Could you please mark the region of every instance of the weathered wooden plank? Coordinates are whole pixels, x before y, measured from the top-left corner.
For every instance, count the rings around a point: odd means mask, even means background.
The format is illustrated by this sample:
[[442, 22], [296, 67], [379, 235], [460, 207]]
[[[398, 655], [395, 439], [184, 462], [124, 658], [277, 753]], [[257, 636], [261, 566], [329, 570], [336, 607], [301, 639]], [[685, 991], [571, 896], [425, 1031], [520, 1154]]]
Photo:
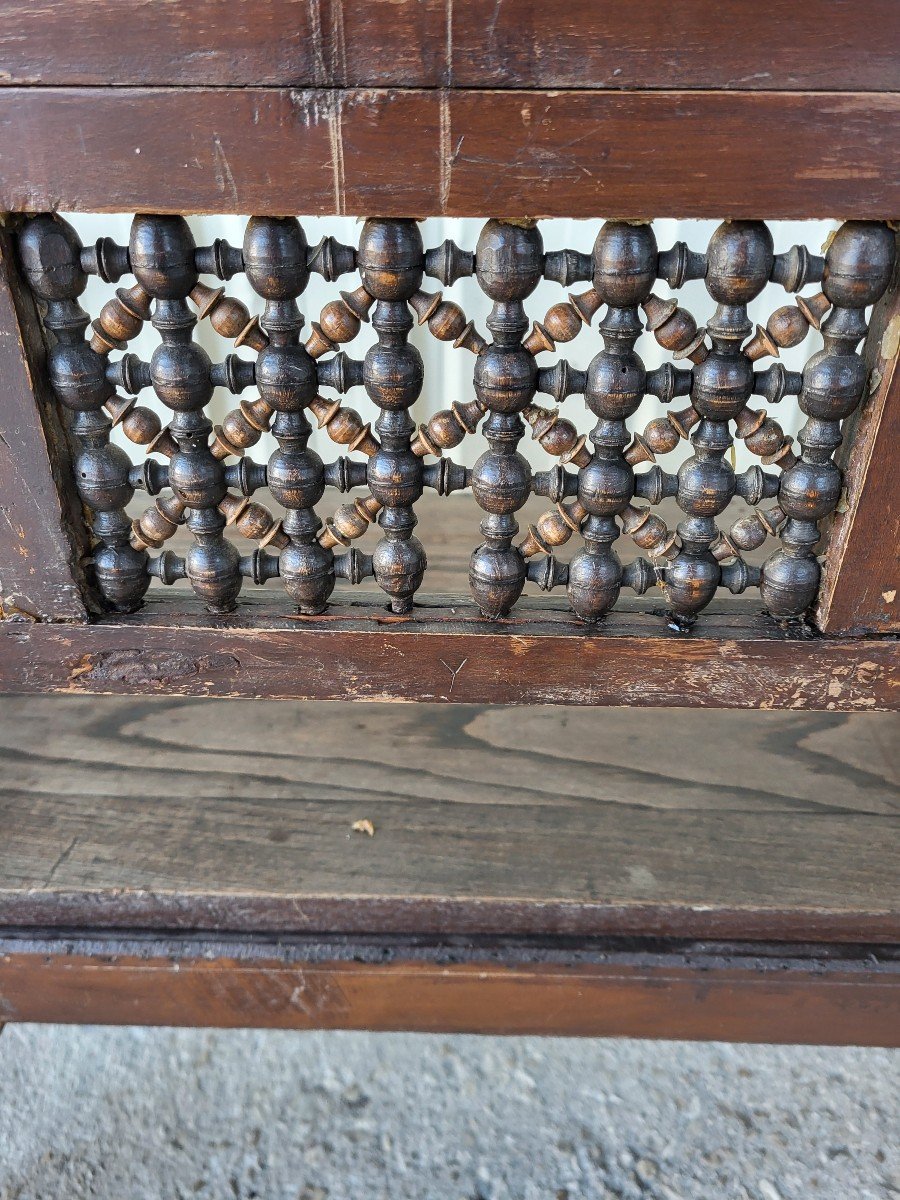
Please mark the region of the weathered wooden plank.
[[585, 92], [241, 89], [237, 90], [0, 88], [0, 206], [10, 210], [66, 209], [95, 211], [224, 212], [482, 216], [488, 213], [523, 216], [612, 217], [892, 217], [900, 211], [893, 131], [900, 113], [900, 95], [871, 93]]
[[247, 0], [97, 0], [5, 0], [0, 6], [0, 78], [5, 83], [53, 85], [317, 86], [675, 88], [890, 90], [900, 89], [900, 64], [894, 51], [900, 36], [900, 14], [893, 0], [819, 0], [804, 4], [776, 0], [766, 6], [765, 17], [741, 0], [645, 0], [639, 5], [573, 0], [552, 10], [528, 0], [507, 0], [489, 10], [475, 0], [425, 0], [401, 5], [389, 0]]
[[600, 630], [581, 627], [563, 614], [553, 623], [529, 619], [529, 602], [521, 602], [514, 620], [495, 624], [469, 615], [472, 607], [464, 600], [446, 610], [424, 607], [407, 619], [394, 620], [378, 609], [365, 617], [345, 617], [339, 610], [322, 618], [273, 617], [254, 623], [253, 605], [226, 621], [199, 614], [173, 599], [128, 619], [112, 619], [78, 629], [9, 622], [0, 627], [0, 687], [8, 691], [124, 694], [142, 692], [192, 695], [322, 699], [430, 700], [468, 702], [764, 708], [790, 707], [856, 711], [892, 708], [898, 705], [898, 644], [894, 639], [864, 641], [809, 638], [735, 618], [721, 626], [712, 621], [686, 638], [666, 631], [663, 622], [630, 624], [629, 614], [612, 614]]
[[[897, 759], [896, 717], [876, 715], [709, 712], [593, 712], [464, 707], [247, 703], [82, 697], [5, 699], [0, 724], [4, 790], [0, 795], [0, 926], [123, 928], [352, 935], [729, 938], [829, 942], [900, 942], [900, 885], [895, 867]], [[375, 836], [352, 832], [353, 821], [368, 818]], [[52, 723], [53, 739], [34, 736]]]
[[845, 470], [846, 511], [836, 514], [831, 530], [816, 619], [820, 628], [830, 633], [895, 633], [900, 631], [900, 487], [897, 480], [898, 452], [900, 445], [900, 257], [898, 253], [892, 285], [873, 313], [865, 354], [870, 371], [870, 391], [854, 420], [846, 424], [843, 463]]
[[754, 948], [742, 955], [673, 951], [650, 954], [604, 954], [603, 961], [562, 964], [517, 960], [514, 951], [501, 963], [456, 949], [451, 961], [419, 955], [419, 961], [403, 961], [402, 954], [381, 963], [342, 960], [306, 962], [281, 944], [256, 949], [240, 943], [208, 946], [198, 939], [187, 947], [150, 943], [140, 955], [128, 943], [81, 941], [59, 950], [52, 942], [22, 943], [9, 938], [0, 947], [0, 1012], [7, 1020], [301, 1029], [334, 1028], [586, 1036], [625, 1036], [885, 1046], [897, 1045], [900, 974], [890, 962], [775, 958], [768, 962]]
[[0, 624], [5, 617], [63, 621], [85, 620], [88, 615], [82, 593], [83, 577], [80, 561], [87, 548], [86, 528], [75, 491], [68, 444], [46, 377], [45, 350], [33, 298], [21, 282], [14, 255], [14, 238], [9, 228], [0, 228]]

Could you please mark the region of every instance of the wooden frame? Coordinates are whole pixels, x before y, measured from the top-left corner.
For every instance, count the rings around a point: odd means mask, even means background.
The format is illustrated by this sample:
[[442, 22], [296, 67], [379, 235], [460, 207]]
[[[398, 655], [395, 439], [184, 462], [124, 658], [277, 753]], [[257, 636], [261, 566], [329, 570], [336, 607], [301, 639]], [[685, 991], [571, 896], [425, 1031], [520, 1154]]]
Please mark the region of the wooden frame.
[[870, 953], [868, 960], [841, 957], [821, 946], [811, 955], [805, 948], [746, 945], [671, 946], [623, 949], [603, 944], [570, 946], [563, 952], [528, 945], [482, 948], [476, 942], [452, 953], [442, 946], [289, 943], [276, 941], [93, 938], [85, 939], [0, 939], [0, 1017], [13, 1020], [300, 1029], [325, 1028], [577, 1036], [645, 1036], [775, 1043], [896, 1045], [899, 972], [889, 959]]
[[[90, 620], [97, 607], [80, 570], [87, 535], [70, 482], [68, 442], [46, 394], [43, 342], [10, 250], [16, 214], [40, 209], [345, 213], [614, 217], [896, 218], [900, 213], [894, 133], [900, 106], [897, 56], [900, 8], [890, 0], [769, 5], [764, 17], [738, 0], [691, 0], [680, 8], [685, 36], [672, 49], [670, 5], [654, 0], [639, 7], [576, 0], [551, 18], [524, 0], [509, 0], [487, 17], [473, 0], [398, 5], [380, 0], [258, 0], [230, 5], [227, 22], [215, 0], [158, 4], [2, 0], [0, 8], [0, 211], [10, 214], [0, 235], [0, 534], [4, 607], [0, 621], [0, 683], [4, 690], [553, 703], [813, 708], [853, 711], [899, 707], [896, 444], [900, 429], [898, 291], [894, 286], [875, 312], [866, 350], [874, 381], [847, 464], [847, 511], [837, 519], [813, 637], [780, 631], [743, 605], [710, 614], [704, 631], [683, 639], [626, 608], [595, 634], [577, 627], [551, 603], [529, 603], [508, 622], [461, 617], [450, 599], [389, 622], [351, 607], [312, 622], [249, 604], [237, 618], [209, 618], [189, 604], [154, 601], [137, 617]], [[323, 910], [320, 941], [283, 945], [263, 930], [241, 930], [236, 902], [213, 931], [173, 940], [173, 914], [153, 913], [143, 941], [112, 933], [82, 896], [76, 924], [51, 888], [39, 921], [6, 900], [0, 907], [0, 1019], [161, 1021], [628, 1034], [887, 1043], [897, 1038], [895, 969], [885, 945], [900, 940], [900, 925], [891, 906], [868, 930], [815, 928], [799, 948], [784, 928], [737, 913], [727, 947], [686, 944], [698, 932], [634, 926], [635, 912], [588, 913], [575, 941], [550, 927], [488, 947], [456, 912], [437, 924], [429, 941], [425, 906], [413, 903], [405, 935], [389, 932], [377, 913], [347, 942]], [[626, 936], [654, 939], [626, 946], [601, 940]], [[113, 911], [128, 924], [126, 900], [113, 896]], [[446, 945], [466, 941], [451, 965]], [[373, 941], [385, 965], [367, 962]]]

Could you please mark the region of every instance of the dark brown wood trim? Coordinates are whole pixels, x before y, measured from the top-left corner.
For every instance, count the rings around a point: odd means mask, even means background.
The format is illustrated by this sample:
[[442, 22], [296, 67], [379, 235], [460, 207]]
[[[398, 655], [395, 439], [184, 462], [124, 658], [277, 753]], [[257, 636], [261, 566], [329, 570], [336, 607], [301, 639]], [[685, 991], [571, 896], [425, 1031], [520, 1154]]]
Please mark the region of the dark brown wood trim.
[[900, 631], [900, 486], [898, 482], [898, 448], [900, 444], [900, 245], [892, 285], [874, 311], [864, 354], [870, 370], [870, 391], [858, 413], [845, 430], [845, 511], [836, 515], [831, 530], [816, 619], [819, 628], [832, 634], [893, 633]]
[[0, 88], [0, 207], [17, 211], [56, 209], [122, 211], [486, 216], [627, 217], [890, 218], [900, 214], [894, 131], [900, 114], [900, 93], [486, 91], [226, 89]]
[[406, 955], [402, 947], [382, 950], [379, 961], [367, 961], [365, 952], [328, 959], [327, 952], [310, 956], [275, 943], [249, 950], [241, 944], [192, 942], [181, 946], [151, 939], [143, 947], [87, 938], [58, 947], [52, 940], [31, 943], [8, 937], [0, 946], [0, 1018], [15, 1021], [311, 1029], [320, 1028], [588, 1036], [627, 1036], [793, 1043], [896, 1045], [900, 1031], [900, 974], [893, 963], [875, 954], [832, 958], [824, 947], [799, 958], [755, 946], [734, 950], [664, 947], [655, 951], [607, 951], [598, 957], [565, 950], [546, 956], [516, 947], [488, 954], [478, 948]]
[[87, 550], [87, 532], [75, 491], [67, 438], [46, 380], [45, 350], [37, 313], [30, 293], [22, 284], [16, 264], [12, 229], [8, 226], [0, 228], [0, 619], [75, 621], [86, 619], [81, 559]]
[[674, 9], [669, 0], [644, 0], [640, 5], [573, 0], [550, 11], [527, 0], [507, 0], [493, 9], [473, 0], [425, 0], [403, 4], [381, 0], [231, 0], [226, 17], [218, 0], [44, 0], [5, 0], [0, 7], [0, 77], [5, 83], [51, 85], [319, 86], [673, 88], [900, 90], [900, 66], [895, 50], [900, 34], [900, 11], [893, 0], [813, 0], [803, 4], [774, 0], [761, 12], [743, 0], [681, 0]]
[[321, 618], [260, 615], [260, 604], [246, 604], [231, 618], [214, 619], [174, 597], [153, 603], [138, 615], [71, 629], [21, 621], [0, 624], [0, 689], [17, 692], [201, 695], [206, 696], [648, 706], [767, 708], [787, 707], [863, 711], [898, 707], [900, 648], [896, 640], [830, 639], [783, 632], [765, 618], [711, 615], [688, 637], [668, 631], [660, 616], [613, 613], [598, 630], [582, 626], [569, 616], [523, 600], [510, 621], [490, 622], [476, 616], [468, 599], [443, 607], [420, 606], [409, 618], [390, 618], [376, 603], [351, 615], [339, 608]]

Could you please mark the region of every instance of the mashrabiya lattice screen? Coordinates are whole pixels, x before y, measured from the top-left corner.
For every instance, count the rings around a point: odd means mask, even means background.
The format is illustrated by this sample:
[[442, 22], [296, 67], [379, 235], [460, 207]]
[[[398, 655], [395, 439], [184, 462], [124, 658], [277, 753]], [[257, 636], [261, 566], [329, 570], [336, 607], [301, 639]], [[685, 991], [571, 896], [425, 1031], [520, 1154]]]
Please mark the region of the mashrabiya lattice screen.
[[[603, 223], [590, 256], [569, 250], [546, 251], [536, 222], [488, 220], [472, 253], [448, 241], [426, 251], [414, 220], [368, 219], [355, 249], [327, 237], [312, 249], [295, 218], [253, 217], [240, 250], [221, 240], [199, 248], [181, 216], [137, 215], [127, 248], [105, 238], [85, 248], [70, 224], [50, 214], [29, 218], [18, 237], [22, 262], [51, 337], [48, 373], [78, 445], [75, 482], [93, 520], [95, 581], [111, 610], [139, 608], [152, 576], [166, 583], [185, 577], [212, 612], [233, 610], [245, 578], [259, 585], [277, 576], [303, 614], [324, 611], [338, 575], [355, 583], [373, 575], [396, 613], [408, 612], [426, 571], [426, 549], [414, 535], [416, 502], [426, 487], [444, 495], [469, 487], [484, 515], [468, 575], [475, 602], [487, 618], [508, 615], [529, 579], [545, 589], [564, 586], [576, 616], [592, 623], [614, 606], [621, 588], [662, 587], [672, 621], [686, 630], [722, 585], [737, 593], [758, 585], [766, 610], [778, 620], [801, 619], [818, 591], [820, 522], [838, 505], [843, 482], [832, 456], [841, 441], [841, 423], [859, 405], [868, 380], [858, 348], [866, 333], [866, 309], [882, 295], [891, 275], [894, 238], [885, 224], [853, 221], [841, 225], [821, 258], [800, 245], [775, 255], [771, 233], [760, 221], [723, 222], [702, 254], [680, 242], [660, 253], [651, 224]], [[423, 361], [407, 338], [415, 319], [437, 337], [474, 354], [473, 393], [416, 428], [408, 412], [423, 388]], [[425, 274], [445, 285], [472, 274], [493, 303], [486, 341], [456, 304], [421, 288]], [[357, 270], [362, 284], [327, 304], [304, 344], [298, 303], [313, 270], [331, 281]], [[585, 372], [562, 360], [540, 368], [535, 356], [571, 339], [597, 315], [601, 346]], [[674, 289], [701, 278], [717, 308], [704, 329], [675, 301], [653, 293], [658, 278]], [[754, 332], [746, 308], [771, 280], [791, 293], [821, 282], [821, 292], [779, 309]], [[795, 395], [806, 418], [797, 452], [774, 419], [748, 403], [754, 394], [773, 404]], [[529, 326], [523, 304], [543, 276], [564, 286], [591, 281]], [[799, 374], [776, 362], [758, 371], [755, 362], [801, 342], [811, 327], [821, 328], [825, 344]], [[91, 325], [77, 301], [91, 272], [110, 284], [131, 273], [135, 286], [118, 289]], [[215, 364], [191, 336], [198, 317], [257, 356], [253, 362], [232, 353]], [[534, 399], [540, 392], [560, 403], [580, 394], [597, 421], [587, 439], [573, 423]], [[265, 304], [260, 318], [199, 275], [227, 280], [241, 270]], [[361, 385], [381, 411], [373, 431], [354, 410], [320, 394], [321, 387], [341, 394]], [[216, 387], [258, 390], [214, 428], [205, 411]], [[665, 404], [689, 396], [687, 405], [632, 433], [627, 423], [648, 393]], [[326, 463], [308, 447], [311, 417], [352, 454]], [[480, 427], [488, 446], [471, 471], [443, 455]], [[645, 327], [675, 360], [648, 372], [633, 348]], [[162, 339], [148, 363], [122, 350], [148, 319]], [[516, 514], [533, 492], [554, 503], [519, 542]], [[525, 425], [557, 464], [535, 472], [517, 450]], [[316, 509], [327, 486], [368, 491], [322, 521]], [[340, 350], [369, 319], [379, 339], [360, 362]], [[735, 433], [763, 462], [737, 474], [728, 459]], [[108, 439], [113, 423], [150, 455], [139, 465]], [[648, 554], [623, 568], [613, 546], [624, 531]], [[674, 474], [655, 462], [688, 438], [694, 452]], [[716, 521], [737, 495], [756, 509], [725, 530]], [[149, 386], [172, 415], [166, 426], [134, 397]], [[777, 534], [779, 548], [757, 569], [740, 556]], [[243, 456], [269, 430], [279, 445], [266, 464]], [[653, 508], [672, 495], [685, 516], [672, 532]], [[184, 558], [161, 547], [183, 523], [194, 537]], [[350, 546], [376, 520], [383, 534], [371, 555]], [[138, 520], [125, 515], [136, 488], [157, 498]], [[280, 518], [249, 498], [264, 485], [285, 512]], [[227, 525], [259, 544], [245, 556], [223, 532]], [[583, 545], [567, 563], [554, 553], [577, 533]]]

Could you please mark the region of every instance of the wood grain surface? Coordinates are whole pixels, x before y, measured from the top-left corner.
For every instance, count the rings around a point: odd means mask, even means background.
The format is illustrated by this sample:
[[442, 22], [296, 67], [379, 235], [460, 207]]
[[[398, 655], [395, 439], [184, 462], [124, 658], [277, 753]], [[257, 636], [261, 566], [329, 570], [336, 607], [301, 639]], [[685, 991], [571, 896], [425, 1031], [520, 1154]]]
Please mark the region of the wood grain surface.
[[0, 227], [0, 475], [0, 620], [9, 615], [42, 620], [73, 621], [86, 619], [81, 558], [88, 551], [86, 526], [75, 490], [68, 441], [59, 416], [59, 410], [46, 379], [45, 349], [33, 298], [21, 282], [15, 260], [12, 229]]
[[815, 619], [820, 629], [832, 634], [900, 633], [900, 488], [897, 476], [898, 448], [900, 441], [900, 255], [899, 251], [891, 286], [874, 311], [865, 348], [866, 362], [870, 372], [870, 389], [861, 407], [846, 424], [840, 461], [845, 473], [845, 510], [834, 517]]
[[0, 88], [0, 209], [304, 214], [616, 217], [888, 218], [900, 214], [894, 131], [900, 110], [898, 93], [393, 90], [75, 88]]
[[613, 612], [599, 629], [578, 625], [563, 601], [523, 600], [509, 619], [495, 622], [480, 618], [467, 597], [423, 599], [408, 617], [396, 618], [367, 600], [342, 605], [317, 618], [297, 617], [284, 598], [250, 599], [226, 619], [209, 616], [193, 601], [154, 598], [138, 615], [79, 627], [20, 621], [0, 621], [0, 688], [11, 692], [138, 693], [240, 697], [603, 705], [821, 709], [867, 711], [897, 708], [900, 653], [895, 639], [828, 639], [781, 631], [770, 619], [730, 608], [704, 614], [703, 625], [686, 637], [669, 630], [662, 614]]
[[280, 943], [251, 948], [234, 941], [183, 946], [152, 942], [139, 948], [114, 940], [58, 944], [48, 940], [24, 943], [8, 938], [0, 943], [0, 1016], [13, 1020], [299, 1029], [334, 1028], [586, 1036], [624, 1036], [885, 1046], [897, 1045], [900, 971], [871, 953], [865, 961], [830, 961], [828, 957], [796, 959], [703, 952], [603, 953], [597, 962], [550, 963], [529, 960], [506, 964], [460, 952], [431, 961], [422, 951], [405, 959], [366, 962], [364, 952], [337, 960], [304, 961], [304, 950]]
[[[900, 941], [900, 890], [897, 870], [898, 718], [878, 715], [701, 713], [408, 706], [82, 699], [5, 698], [0, 711], [0, 750], [4, 784], [0, 799], [0, 926], [115, 928], [457, 936], [623, 936], [871, 942]], [[357, 820], [371, 820], [375, 836], [352, 831]]]
[[156, 0], [4, 0], [0, 7], [0, 79], [7, 83], [55, 85], [315, 86], [673, 88], [888, 90], [900, 88], [900, 66], [894, 52], [900, 32], [900, 12], [893, 0], [772, 0], [762, 12], [740, 0], [645, 0], [640, 4], [572, 0], [551, 9], [528, 0], [506, 0], [489, 7], [472, 0], [424, 0], [401, 4], [390, 0]]

